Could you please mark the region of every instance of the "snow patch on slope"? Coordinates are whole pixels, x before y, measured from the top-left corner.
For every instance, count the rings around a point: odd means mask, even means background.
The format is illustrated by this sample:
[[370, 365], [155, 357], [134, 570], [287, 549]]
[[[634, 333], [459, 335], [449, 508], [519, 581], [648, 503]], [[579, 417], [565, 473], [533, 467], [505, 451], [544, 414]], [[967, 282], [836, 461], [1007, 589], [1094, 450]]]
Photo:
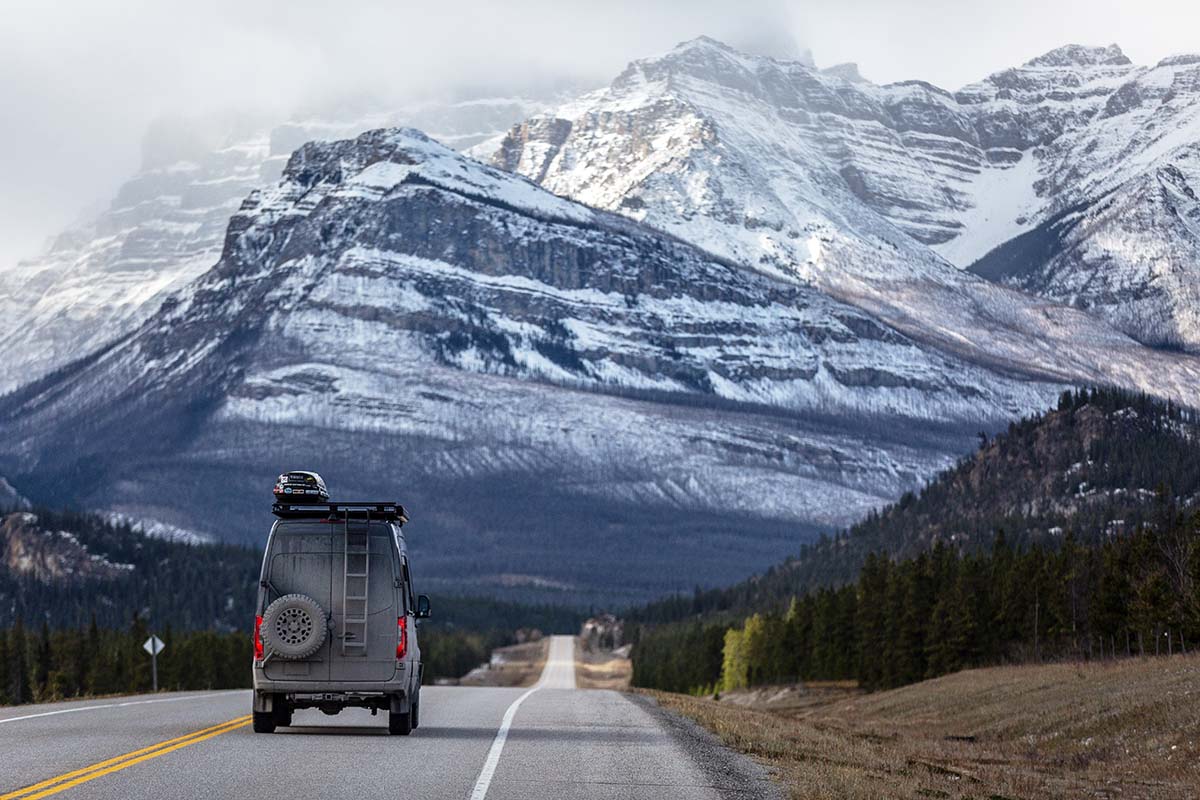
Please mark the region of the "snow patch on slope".
[[975, 204], [959, 216], [965, 232], [945, 243], [932, 245], [934, 249], [954, 265], [965, 269], [994, 248], [1033, 227], [1038, 216], [1040, 201], [1035, 188], [1039, 175], [1038, 157], [1031, 151], [1022, 154], [1015, 165], [990, 165], [982, 168], [964, 190], [975, 199]]

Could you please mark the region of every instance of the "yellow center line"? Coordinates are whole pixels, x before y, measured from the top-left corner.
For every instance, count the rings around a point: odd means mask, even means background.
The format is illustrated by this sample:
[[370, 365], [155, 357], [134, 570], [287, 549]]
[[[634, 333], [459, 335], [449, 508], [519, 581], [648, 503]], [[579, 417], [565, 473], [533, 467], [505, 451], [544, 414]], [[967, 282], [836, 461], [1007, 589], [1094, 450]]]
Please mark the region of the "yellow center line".
[[7, 794], [0, 795], [0, 800], [37, 800], [136, 764], [214, 737], [250, 724], [251, 717], [247, 715], [207, 728], [196, 731], [90, 765], [31, 785]]

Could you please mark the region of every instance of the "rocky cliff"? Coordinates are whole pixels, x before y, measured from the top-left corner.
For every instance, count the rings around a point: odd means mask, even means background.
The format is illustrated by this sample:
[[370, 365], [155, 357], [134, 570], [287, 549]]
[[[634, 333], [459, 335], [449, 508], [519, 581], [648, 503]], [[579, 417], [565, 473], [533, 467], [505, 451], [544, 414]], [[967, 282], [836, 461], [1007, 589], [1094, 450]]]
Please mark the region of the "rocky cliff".
[[[994, 259], [982, 262], [977, 272], [1089, 311], [1142, 343], [1195, 349], [1200, 343], [1195, 311], [1195, 151], [1200, 135], [1200, 59], [1183, 55], [1149, 68], [1133, 65], [1117, 47], [1065, 47], [953, 93], [917, 80], [878, 86], [845, 69], [818, 70], [808, 64], [751, 56], [704, 37], [629, 66], [610, 87], [525, 122], [482, 157], [537, 181], [556, 193], [631, 216], [729, 257], [824, 289], [881, 317], [914, 336], [929, 336], [978, 360], [1044, 365], [1055, 374], [1098, 377], [1111, 350], [1121, 352], [1120, 382], [1149, 388], [1154, 381], [1135, 366], [1144, 357], [1083, 315], [1070, 314], [954, 273], [945, 260], [965, 268], [1023, 234], [1039, 231], [1040, 249], [1022, 249], [1018, 265], [997, 269]], [[1045, 233], [1067, 211], [1088, 217], [1066, 241]], [[1028, 349], [1001, 331], [1016, 327], [1025, 338], [1053, 342], [1052, 352]], [[981, 326], [993, 344], [978, 340]]]
[[227, 224], [249, 192], [277, 181], [292, 151], [311, 140], [333, 140], [389, 124], [416, 124], [450, 146], [467, 147], [500, 133], [520, 118], [544, 107], [547, 101], [534, 98], [478, 98], [385, 110], [358, 107], [331, 112], [298, 114], [284, 122], [241, 113], [160, 122], [150, 128], [144, 141], [142, 169], [119, 188], [108, 209], [57, 236], [42, 256], [14, 265], [0, 265], [0, 356], [7, 368], [0, 373], [0, 393], [41, 376], [131, 332], [156, 310], [165, 297], [211, 267], [219, 257]]
[[124, 575], [134, 568], [131, 564], [112, 563], [101, 555], [92, 553], [71, 532], [46, 530], [41, 527], [37, 515], [27, 512], [11, 513], [0, 520], [0, 565], [9, 575], [27, 577], [42, 583], [74, 582], [95, 579], [109, 579]]

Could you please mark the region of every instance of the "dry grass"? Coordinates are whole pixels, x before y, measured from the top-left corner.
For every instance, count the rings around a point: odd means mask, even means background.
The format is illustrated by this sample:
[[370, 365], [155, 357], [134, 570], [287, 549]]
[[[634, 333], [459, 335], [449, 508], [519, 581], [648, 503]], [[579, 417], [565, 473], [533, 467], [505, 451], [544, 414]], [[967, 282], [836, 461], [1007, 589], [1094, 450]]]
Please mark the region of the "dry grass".
[[842, 699], [863, 694], [856, 681], [814, 681], [799, 685], [766, 687], [722, 693], [721, 702], [752, 709], [792, 714], [825, 706]]
[[460, 685], [473, 686], [526, 687], [536, 683], [542, 672], [548, 656], [549, 639], [545, 638], [537, 641], [500, 648], [494, 651], [487, 669], [474, 670], [459, 681]]
[[1200, 798], [1200, 655], [1099, 664], [1008, 667], [968, 671], [892, 691], [847, 696], [824, 703], [772, 710], [657, 693], [660, 703], [697, 719], [731, 746], [776, 766], [795, 798]]
[[576, 647], [576, 683], [579, 688], [624, 690], [629, 688], [632, 675], [632, 663], [629, 658], [616, 655], [611, 651], [588, 651], [580, 647], [577, 640]]

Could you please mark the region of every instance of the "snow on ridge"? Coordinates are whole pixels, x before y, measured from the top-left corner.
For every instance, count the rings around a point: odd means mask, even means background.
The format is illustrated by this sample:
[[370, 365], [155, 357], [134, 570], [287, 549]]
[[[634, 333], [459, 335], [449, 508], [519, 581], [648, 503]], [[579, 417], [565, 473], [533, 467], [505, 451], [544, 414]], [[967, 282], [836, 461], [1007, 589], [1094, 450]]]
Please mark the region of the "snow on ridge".
[[[534, 178], [555, 193], [643, 221], [726, 258], [780, 278], [813, 285], [892, 324], [911, 337], [1003, 370], [1027, 369], [1068, 382], [1116, 382], [1193, 402], [1200, 394], [1200, 362], [1147, 349], [1107, 323], [1085, 313], [1003, 288], [952, 268], [931, 246], [962, 264], [1040, 223], [1050, 207], [1042, 192], [1053, 192], [1060, 158], [1051, 147], [1034, 148], [1030, 142], [1052, 141], [1055, 128], [1038, 115], [1062, 113], [1051, 106], [1068, 101], [1042, 92], [1040, 81], [1056, 81], [1051, 66], [1031, 68], [1028, 129], [987, 128], [988, 113], [1004, 123], [1025, 100], [1004, 99], [964, 105], [947, 95], [916, 107], [907, 101], [930, 90], [919, 87], [864, 87], [811, 71], [769, 73], [774, 62], [746, 55], [765, 71], [723, 72], [724, 50], [713, 60], [693, 57], [695, 49], [633, 64], [606, 91], [556, 114], [563, 125], [530, 124], [513, 131], [492, 162]], [[1085, 123], [1121, 84], [1146, 70], [1126, 65], [1115, 51], [1098, 55], [1060, 54], [1068, 61], [1096, 61], [1077, 68], [1105, 83], [1103, 91], [1084, 94], [1077, 118], [1068, 114], [1062, 139]], [[1020, 70], [992, 77], [994, 96], [1022, 92]], [[1190, 137], [1190, 127], [1178, 126], [1177, 139]]]
[[1099, 66], [1106, 65], [1114, 65], [1123, 66], [1132, 64], [1119, 45], [1114, 43], [1106, 46], [1093, 46], [1070, 44], [1056, 48], [1026, 62], [1025, 67]]
[[414, 163], [398, 163], [390, 160], [372, 163], [345, 181], [347, 187], [365, 186], [384, 192], [394, 189], [413, 175], [417, 175], [443, 188], [469, 195], [477, 195], [536, 214], [582, 223], [593, 222], [595, 215], [591, 210], [577, 203], [553, 195], [527, 180], [465, 158], [459, 153], [437, 142], [415, 129], [388, 129], [387, 136], [396, 149], [392, 157], [402, 156]]
[[[8, 392], [132, 331], [152, 315], [166, 298], [209, 270], [219, 259], [228, 223], [248, 194], [276, 182], [284, 166], [284, 155], [310, 140], [343, 139], [368, 129], [416, 123], [466, 146], [501, 133], [518, 120], [568, 96], [566, 88], [545, 95], [466, 97], [448, 102], [430, 101], [399, 108], [354, 111], [337, 115], [319, 111], [273, 122], [254, 119], [249, 126], [236, 125], [207, 151], [162, 155], [126, 180], [107, 209], [59, 234], [41, 255], [14, 265], [0, 265], [0, 280], [16, 290], [0, 294], [0, 359], [9, 367], [0, 374], [0, 393]], [[196, 120], [201, 128], [226, 125], [227, 120], [218, 115]]]
[[127, 525], [135, 532], [150, 538], [159, 539], [171, 542], [193, 545], [211, 544], [214, 540], [211, 536], [158, 520], [117, 511], [109, 511], [101, 514], [109, 524], [118, 526]]

